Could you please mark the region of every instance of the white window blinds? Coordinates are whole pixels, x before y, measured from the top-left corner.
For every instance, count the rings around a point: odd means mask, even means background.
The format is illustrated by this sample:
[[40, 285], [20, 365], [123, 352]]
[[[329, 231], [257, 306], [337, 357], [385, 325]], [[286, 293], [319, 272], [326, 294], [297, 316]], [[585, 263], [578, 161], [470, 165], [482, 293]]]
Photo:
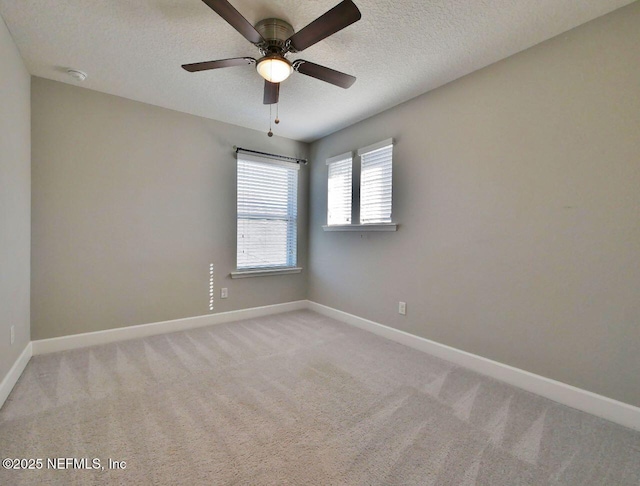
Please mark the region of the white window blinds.
[[358, 154], [361, 158], [360, 224], [390, 223], [392, 214], [392, 162], [393, 140], [389, 139], [374, 145], [358, 150]]
[[352, 200], [352, 152], [331, 158], [327, 160], [328, 168], [328, 186], [327, 209], [327, 225], [343, 225], [351, 223]]
[[297, 206], [298, 164], [274, 160], [238, 152], [237, 169], [237, 269], [254, 269], [295, 267], [297, 258]]

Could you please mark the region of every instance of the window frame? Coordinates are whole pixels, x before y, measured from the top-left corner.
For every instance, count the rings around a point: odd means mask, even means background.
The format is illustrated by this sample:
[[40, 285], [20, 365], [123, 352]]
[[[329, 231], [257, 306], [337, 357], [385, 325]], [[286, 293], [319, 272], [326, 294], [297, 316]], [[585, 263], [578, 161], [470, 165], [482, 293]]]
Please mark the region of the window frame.
[[[230, 273], [232, 278], [239, 278], [294, 273], [298, 273], [303, 269], [297, 266], [298, 260], [298, 213], [299, 173], [300, 167], [298, 163], [238, 151], [236, 165], [236, 269]], [[241, 230], [241, 221], [251, 220], [251, 213], [241, 213], [241, 200], [240, 183], [243, 182], [240, 168], [241, 163], [258, 164], [263, 166], [268, 165], [284, 167], [288, 170], [295, 172], [295, 181], [293, 185], [293, 191], [287, 191], [287, 212], [285, 217], [265, 217], [265, 213], [252, 213], [261, 215], [260, 221], [287, 221], [286, 253], [290, 250], [292, 245], [293, 255], [286, 254], [287, 263], [283, 265], [266, 265], [240, 266], [240, 252], [241, 248], [238, 236]], [[252, 183], [250, 179], [245, 179], [246, 183]], [[290, 231], [294, 231], [294, 236], [289, 235]]]
[[[342, 226], [352, 224], [353, 220], [353, 199], [354, 195], [353, 186], [354, 179], [353, 178], [353, 152], [346, 152], [346, 153], [330, 158], [326, 160], [327, 170], [327, 226]], [[347, 223], [330, 223], [331, 197], [331, 180], [330, 175], [332, 166], [335, 167], [335, 165], [349, 160], [349, 178], [350, 182], [349, 187], [348, 202], [349, 200], [348, 212], [349, 214]]]
[[[360, 159], [359, 202], [359, 223], [362, 225], [368, 225], [373, 224], [377, 225], [384, 224], [388, 224], [392, 223], [393, 207], [393, 147], [394, 143], [393, 139], [387, 139], [377, 143], [358, 149], [357, 153]], [[377, 220], [363, 221], [363, 198], [364, 186], [363, 182], [364, 174], [364, 165], [366, 156], [383, 150], [389, 148], [390, 146], [391, 152], [389, 162], [390, 178], [391, 188], [388, 195], [389, 199], [388, 202], [390, 207], [388, 220]]]
[[[392, 137], [373, 144], [358, 149], [352, 159], [352, 194], [351, 223], [338, 225], [334, 224], [328, 224], [328, 168], [330, 161], [336, 161], [352, 152], [348, 152], [344, 154], [327, 159], [327, 224], [322, 226], [324, 231], [333, 232], [362, 232], [369, 231], [378, 232], [397, 231], [398, 223], [393, 221], [393, 211], [392, 214], [392, 222], [353, 223], [360, 220], [361, 198], [362, 155], [384, 148], [390, 145], [395, 147], [395, 141]], [[393, 167], [394, 153], [391, 157], [393, 171]], [[393, 185], [391, 202], [393, 208]], [[393, 184], [393, 172], [392, 173], [392, 186]]]

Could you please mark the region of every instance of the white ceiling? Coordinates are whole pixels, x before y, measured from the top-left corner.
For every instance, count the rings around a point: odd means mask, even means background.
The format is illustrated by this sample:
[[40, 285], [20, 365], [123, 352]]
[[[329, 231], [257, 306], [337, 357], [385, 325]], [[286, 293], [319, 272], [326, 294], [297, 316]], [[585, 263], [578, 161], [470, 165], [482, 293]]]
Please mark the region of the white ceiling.
[[[299, 140], [312, 141], [513, 54], [627, 4], [634, 0], [354, 0], [362, 13], [362, 20], [289, 59], [301, 58], [357, 76], [357, 82], [347, 91], [297, 73], [281, 84], [280, 105], [280, 125], [274, 126], [276, 134]], [[68, 83], [77, 83], [64, 72], [70, 67], [89, 73], [83, 87], [267, 132], [269, 123], [269, 108], [262, 104], [263, 81], [251, 65], [197, 73], [186, 73], [180, 64], [242, 56], [258, 57], [258, 50], [200, 0], [0, 0], [0, 12], [9, 28], [31, 74]], [[341, 0], [230, 0], [252, 24], [269, 17], [283, 18], [299, 30]]]

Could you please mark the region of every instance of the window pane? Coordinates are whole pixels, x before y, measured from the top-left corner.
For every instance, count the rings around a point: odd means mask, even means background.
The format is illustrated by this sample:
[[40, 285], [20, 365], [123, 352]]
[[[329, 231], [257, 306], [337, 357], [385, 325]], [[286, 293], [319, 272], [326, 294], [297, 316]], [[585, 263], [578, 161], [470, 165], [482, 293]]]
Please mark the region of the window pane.
[[238, 219], [238, 268], [248, 268], [278, 266], [288, 266], [287, 237], [287, 221]]
[[382, 223], [391, 222], [392, 208], [392, 152], [393, 146], [389, 145], [380, 149], [370, 152], [361, 155], [361, 186], [360, 219], [361, 224], [374, 223]]
[[296, 265], [297, 233], [297, 167], [290, 168], [286, 166], [262, 162], [244, 160], [239, 152], [238, 157], [237, 184], [237, 269], [280, 267], [292, 267]]
[[328, 199], [327, 224], [332, 225], [351, 224], [352, 194], [352, 158], [330, 163], [328, 173]]

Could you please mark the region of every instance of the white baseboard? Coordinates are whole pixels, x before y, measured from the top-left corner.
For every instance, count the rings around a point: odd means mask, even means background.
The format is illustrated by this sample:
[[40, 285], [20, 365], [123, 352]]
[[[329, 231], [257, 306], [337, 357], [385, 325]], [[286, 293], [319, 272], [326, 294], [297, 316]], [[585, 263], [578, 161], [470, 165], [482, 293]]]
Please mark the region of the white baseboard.
[[493, 378], [568, 406], [636, 430], [640, 430], [640, 408], [560, 382], [476, 355], [365, 319], [333, 308], [309, 301], [308, 308], [323, 315], [376, 334], [399, 343], [454, 363]]
[[24, 370], [32, 356], [32, 343], [29, 342], [0, 384], [0, 408], [2, 407]]
[[190, 329], [248, 319], [308, 308], [307, 300], [297, 301], [212, 314], [200, 316], [118, 328], [106, 330], [32, 341], [33, 349], [33, 355], [37, 355], [115, 342]]

